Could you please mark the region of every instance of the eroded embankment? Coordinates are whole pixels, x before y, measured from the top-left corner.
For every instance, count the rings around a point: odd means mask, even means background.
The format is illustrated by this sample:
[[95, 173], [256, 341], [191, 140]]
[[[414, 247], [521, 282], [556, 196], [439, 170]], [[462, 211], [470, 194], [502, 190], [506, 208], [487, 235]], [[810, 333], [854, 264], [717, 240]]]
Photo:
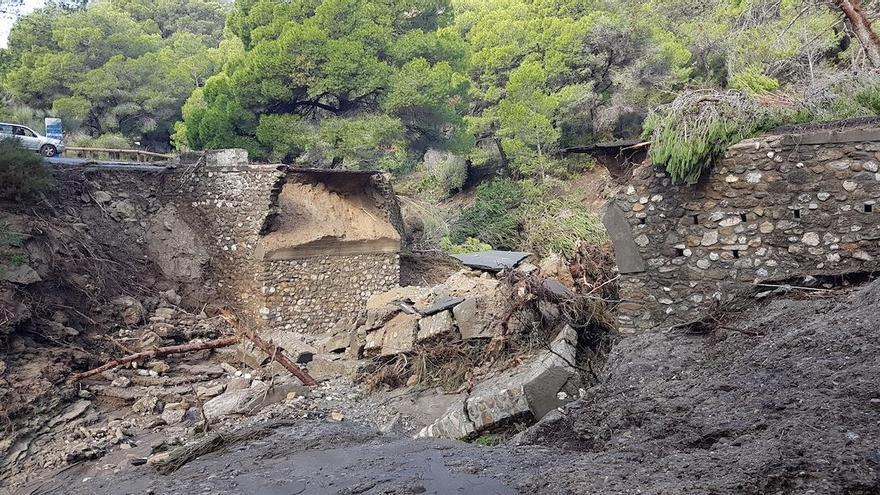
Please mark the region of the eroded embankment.
[[880, 397], [875, 380], [880, 367], [877, 333], [880, 281], [855, 290], [783, 296], [722, 317], [711, 329], [696, 333], [681, 329], [624, 338], [612, 352], [603, 383], [590, 389], [585, 397], [548, 418], [507, 445], [483, 448], [449, 441], [404, 439], [380, 435], [358, 426], [309, 421], [277, 429], [273, 434], [244, 448], [231, 448], [201, 458], [164, 477], [145, 466], [82, 481], [83, 466], [62, 474], [53, 482], [55, 487], [69, 483], [66, 493], [191, 493], [237, 489], [259, 493], [450, 493], [579, 493], [589, 494], [820, 493], [874, 494], [880, 490], [880, 426], [878, 420]]

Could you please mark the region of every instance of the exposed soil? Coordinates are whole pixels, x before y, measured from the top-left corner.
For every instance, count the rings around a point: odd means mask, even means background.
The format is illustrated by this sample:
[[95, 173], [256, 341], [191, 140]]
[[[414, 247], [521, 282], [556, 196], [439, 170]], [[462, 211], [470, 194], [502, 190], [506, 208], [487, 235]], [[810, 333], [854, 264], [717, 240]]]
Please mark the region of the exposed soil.
[[384, 219], [384, 215], [364, 193], [332, 191], [323, 184], [308, 184], [291, 182], [284, 185], [278, 197], [278, 208], [282, 213], [275, 218], [269, 230], [261, 240], [261, 248], [268, 258], [285, 259], [294, 256], [309, 256], [329, 252], [348, 254], [397, 251], [400, 245], [400, 236], [394, 226]]

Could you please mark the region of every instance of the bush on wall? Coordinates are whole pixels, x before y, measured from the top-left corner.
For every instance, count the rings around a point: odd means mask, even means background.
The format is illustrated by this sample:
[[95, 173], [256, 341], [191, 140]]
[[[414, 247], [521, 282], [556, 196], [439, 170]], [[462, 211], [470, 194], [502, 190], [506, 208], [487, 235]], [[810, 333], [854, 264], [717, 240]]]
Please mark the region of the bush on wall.
[[40, 154], [24, 149], [15, 139], [0, 139], [0, 199], [18, 201], [36, 195], [52, 186], [51, 176]]

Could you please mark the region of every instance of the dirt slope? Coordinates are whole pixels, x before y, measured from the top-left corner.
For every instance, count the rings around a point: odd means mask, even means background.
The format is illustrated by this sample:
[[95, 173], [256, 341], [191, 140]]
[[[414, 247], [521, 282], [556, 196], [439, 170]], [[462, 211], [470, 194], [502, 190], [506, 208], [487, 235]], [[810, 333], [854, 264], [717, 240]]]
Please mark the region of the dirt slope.
[[692, 335], [680, 330], [625, 339], [611, 353], [606, 383], [591, 390], [588, 398], [566, 411], [567, 418], [546, 422], [529, 436], [557, 444], [584, 449], [570, 466], [550, 472], [550, 486], [574, 493], [662, 493], [824, 493], [880, 494], [880, 315], [880, 280], [857, 291], [829, 299], [777, 299], [730, 316], [707, 335]]
[[589, 390], [586, 398], [521, 435], [519, 444], [485, 448], [448, 441], [419, 441], [380, 435], [358, 424], [308, 421], [278, 429], [270, 437], [198, 459], [172, 475], [161, 476], [146, 465], [93, 477], [94, 467], [80, 465], [63, 473], [39, 493], [187, 493], [234, 491], [257, 493], [404, 493], [763, 494], [880, 494], [880, 406], [878, 324], [880, 317], [880, 280], [857, 290], [806, 298], [800, 294], [765, 302], [727, 317], [715, 329], [699, 334], [678, 330], [624, 338], [611, 353], [604, 383]]

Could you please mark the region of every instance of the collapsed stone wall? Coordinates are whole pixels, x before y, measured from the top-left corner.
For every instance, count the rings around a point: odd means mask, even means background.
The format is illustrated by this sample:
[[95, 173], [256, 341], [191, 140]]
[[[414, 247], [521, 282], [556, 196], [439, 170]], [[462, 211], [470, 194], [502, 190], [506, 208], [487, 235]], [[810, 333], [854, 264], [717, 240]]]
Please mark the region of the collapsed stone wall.
[[[145, 251], [167, 279], [182, 285], [189, 294], [198, 293], [203, 302], [234, 305], [244, 310], [244, 317], [263, 328], [318, 334], [324, 332], [338, 320], [360, 311], [369, 297], [399, 284], [400, 215], [392, 188], [383, 174], [372, 172], [344, 172], [291, 169], [286, 166], [251, 164], [242, 150], [223, 150], [182, 156], [176, 168], [151, 171], [147, 168], [112, 169], [92, 167], [79, 172], [87, 186], [109, 196], [100, 208], [114, 211], [120, 203], [127, 216], [119, 222], [139, 227], [131, 238], [144, 244]], [[273, 222], [286, 217], [288, 230], [296, 230], [306, 207], [318, 212], [323, 226], [336, 221], [338, 229], [311, 235], [286, 236]], [[306, 180], [319, 185], [322, 192], [293, 207], [278, 201], [286, 187]], [[355, 210], [374, 220], [382, 234], [380, 244], [370, 244], [372, 231], [353, 239], [351, 233], [358, 219], [350, 215]], [[345, 183], [350, 179], [358, 183], [358, 190], [345, 191], [343, 199], [321, 188]], [[345, 201], [357, 206], [344, 211], [327, 207]], [[298, 250], [299, 243], [312, 244], [318, 239], [317, 249]], [[280, 235], [272, 245], [276, 250], [267, 250], [267, 238]]]
[[697, 319], [741, 292], [755, 290], [757, 284], [810, 275], [833, 275], [878, 269], [880, 254], [880, 223], [877, 218], [880, 198], [880, 128], [847, 128], [840, 130], [807, 131], [792, 135], [771, 135], [749, 139], [731, 147], [703, 180], [695, 186], [674, 185], [665, 170], [645, 163], [634, 172], [632, 183], [610, 202], [603, 219], [612, 238], [621, 275], [620, 284], [621, 303], [618, 308], [619, 330], [630, 333]]

